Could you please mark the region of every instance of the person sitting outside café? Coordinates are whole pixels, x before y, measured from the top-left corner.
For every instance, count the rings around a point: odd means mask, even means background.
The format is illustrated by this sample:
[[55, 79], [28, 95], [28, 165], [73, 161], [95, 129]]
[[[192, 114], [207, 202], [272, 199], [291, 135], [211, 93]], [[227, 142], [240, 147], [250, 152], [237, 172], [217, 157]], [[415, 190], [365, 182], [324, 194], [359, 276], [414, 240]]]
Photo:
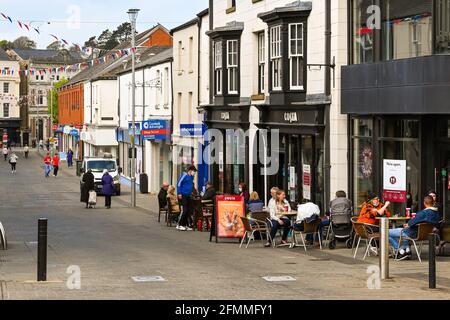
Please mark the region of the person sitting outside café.
[[216, 191], [212, 183], [211, 182], [207, 182], [206, 187], [206, 189], [204, 194], [202, 198], [203, 201], [213, 201], [214, 203], [216, 196]]
[[158, 198], [159, 208], [162, 209], [166, 208], [167, 206], [167, 200], [169, 184], [164, 182], [158, 194]]
[[[273, 242], [279, 229], [281, 228], [283, 229], [282, 242], [283, 245], [287, 244], [287, 239], [290, 231], [291, 225], [291, 220], [284, 215], [291, 212], [291, 208], [289, 203], [286, 199], [286, 193], [282, 190], [278, 190], [276, 196], [275, 207], [270, 208], [270, 214], [272, 226], [271, 231], [271, 238]], [[264, 247], [269, 247], [273, 244], [269, 241]]]
[[244, 197], [245, 204], [248, 204], [250, 195], [249, 194], [248, 189], [245, 183], [240, 183], [238, 187], [239, 193], [240, 196]]
[[[298, 213], [296, 221], [293, 227], [295, 231], [304, 231], [304, 223], [307, 222], [311, 222], [312, 218], [317, 217], [315, 218], [320, 219], [320, 215], [321, 211], [319, 207], [315, 204], [311, 202], [304, 204], [298, 206]], [[312, 234], [308, 234], [306, 237], [307, 245], [309, 245], [313, 244], [314, 239]]]
[[279, 190], [279, 188], [275, 187], [273, 187], [270, 192], [271, 192], [271, 199], [269, 200], [268, 207], [269, 212], [271, 212], [271, 216], [273, 216], [272, 212], [273, 213], [276, 212], [276, 205], [277, 193]]
[[255, 212], [259, 212], [263, 211], [264, 205], [263, 201], [262, 200], [261, 201], [257, 192], [252, 192], [250, 196], [248, 206], [247, 205], [248, 212], [252, 213]]
[[403, 228], [393, 229], [389, 230], [389, 238], [390, 244], [397, 253], [399, 249], [397, 259], [400, 260], [410, 259], [412, 255], [410, 248], [409, 241], [403, 241], [401, 249], [400, 247], [399, 240], [401, 236], [405, 236], [413, 239], [417, 237], [418, 233], [418, 225], [424, 223], [429, 223], [438, 226], [440, 221], [440, 214], [434, 206], [434, 199], [430, 196], [426, 196], [424, 200], [424, 205], [425, 209], [417, 213], [415, 218], [409, 221], [409, 223], [405, 224]]
[[176, 194], [176, 188], [173, 186], [168, 186], [166, 193], [167, 194], [166, 203], [169, 203], [169, 201], [173, 212], [181, 212], [179, 203], [178, 198]]
[[387, 217], [391, 217], [391, 212], [387, 209], [390, 205], [389, 201], [383, 204], [378, 196], [374, 194], [370, 194], [367, 202], [363, 204], [359, 217], [357, 222], [369, 225], [371, 232], [375, 233], [379, 232], [379, 220], [377, 220], [377, 217], [381, 217], [385, 216]]

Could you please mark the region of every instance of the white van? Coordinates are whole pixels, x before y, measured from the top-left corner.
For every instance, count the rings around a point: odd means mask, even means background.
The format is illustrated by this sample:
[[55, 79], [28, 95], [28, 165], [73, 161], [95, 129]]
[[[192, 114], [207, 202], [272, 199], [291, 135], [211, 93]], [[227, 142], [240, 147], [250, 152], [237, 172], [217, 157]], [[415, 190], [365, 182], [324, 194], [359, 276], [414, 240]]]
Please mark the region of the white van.
[[91, 170], [94, 176], [95, 180], [95, 191], [100, 194], [102, 190], [102, 179], [104, 170], [106, 169], [112, 177], [114, 181], [114, 189], [115, 195], [120, 196], [121, 192], [121, 186], [120, 181], [121, 169], [117, 165], [117, 161], [110, 156], [106, 155], [105, 154], [104, 158], [84, 158], [80, 171], [81, 175], [80, 184], [80, 188], [82, 185], [82, 180], [83, 174], [90, 170]]

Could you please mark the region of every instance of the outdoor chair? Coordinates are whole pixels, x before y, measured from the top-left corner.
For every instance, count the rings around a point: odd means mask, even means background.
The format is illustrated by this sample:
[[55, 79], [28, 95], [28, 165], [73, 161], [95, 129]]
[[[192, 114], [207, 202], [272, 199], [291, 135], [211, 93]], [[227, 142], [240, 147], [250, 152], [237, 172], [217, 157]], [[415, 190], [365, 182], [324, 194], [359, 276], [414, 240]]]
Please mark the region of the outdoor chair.
[[165, 215], [165, 221], [167, 224], [168, 214], [168, 206], [164, 207], [161, 207], [160, 205], [159, 210], [158, 219], [158, 223], [162, 222], [161, 221], [161, 215]]
[[[322, 220], [318, 219], [310, 223], [308, 223], [305, 221], [302, 222], [304, 229], [303, 231], [298, 231], [293, 228], [293, 238], [294, 242], [291, 246], [291, 248], [299, 247], [303, 246], [305, 250], [306, 251], [307, 251], [307, 247], [305, 241], [305, 236], [308, 235], [312, 234], [313, 236], [313, 242], [315, 238], [316, 233], [317, 234], [320, 247], [320, 250], [322, 250], [322, 237], [320, 234], [320, 227], [321, 221]], [[302, 241], [302, 245], [299, 244], [297, 238], [297, 234], [300, 235]]]
[[181, 211], [174, 211], [171, 204], [169, 199], [168, 198], [168, 203], [167, 220], [167, 225], [168, 227], [172, 227], [172, 223], [174, 220], [174, 218], [179, 218], [180, 214], [181, 216]]
[[380, 234], [372, 231], [371, 227], [378, 227], [376, 226], [370, 225], [362, 223], [354, 222], [352, 219], [353, 228], [355, 232], [354, 244], [353, 244], [352, 248], [353, 248], [357, 238], [358, 238], [357, 244], [354, 253], [354, 259], [356, 259], [357, 254], [361, 241], [361, 240], [365, 240], [366, 244], [366, 248], [365, 253], [363, 260], [365, 260], [367, 256], [370, 256], [370, 250], [371, 246], [373, 243], [377, 246], [376, 240], [380, 240]]
[[[245, 217], [240, 217], [243, 223], [245, 229], [245, 233], [242, 239], [240, 246], [241, 249], [247, 237], [247, 239], [248, 239], [246, 247], [247, 248], [252, 240], [254, 240], [254, 235], [257, 231], [258, 232], [262, 235], [262, 234], [266, 234], [267, 241], [271, 240], [270, 239], [270, 235], [268, 226], [266, 222], [254, 219], [250, 219]], [[264, 239], [261, 235], [261, 240], [264, 247]]]
[[[419, 262], [422, 262], [421, 257], [422, 248], [425, 241], [428, 241], [428, 235], [434, 233], [435, 229], [435, 225], [428, 223], [423, 223], [418, 225], [418, 234], [416, 238], [411, 238], [405, 235], [404, 237], [403, 232], [403, 230], [400, 236], [399, 243], [399, 248], [396, 253], [396, 258], [397, 260], [400, 249], [401, 245], [404, 241], [409, 241], [413, 243]], [[420, 246], [418, 250], [417, 246], [417, 243], [420, 242]]]

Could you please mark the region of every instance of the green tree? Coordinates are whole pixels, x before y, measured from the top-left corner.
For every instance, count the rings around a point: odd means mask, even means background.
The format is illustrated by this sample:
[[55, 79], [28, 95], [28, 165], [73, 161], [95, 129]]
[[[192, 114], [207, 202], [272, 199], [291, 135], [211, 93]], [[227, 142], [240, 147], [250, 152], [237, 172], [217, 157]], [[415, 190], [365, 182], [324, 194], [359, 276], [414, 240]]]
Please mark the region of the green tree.
[[125, 22], [117, 27], [117, 29], [112, 33], [112, 37], [114, 37], [117, 41], [119, 43], [124, 42], [130, 40], [132, 32], [132, 28], [131, 23], [127, 22]]
[[34, 41], [25, 36], [22, 36], [13, 41], [13, 45], [15, 49], [36, 49], [37, 45]]
[[1, 40], [0, 43], [0, 48], [1, 48], [6, 51], [7, 50], [13, 49], [14, 47], [13, 43], [7, 40]]
[[108, 42], [111, 38], [112, 36], [112, 32], [107, 29], [108, 30], [104, 30], [98, 38], [98, 48], [101, 49], [106, 49]]
[[97, 39], [96, 41], [96, 36], [92, 36], [94, 37], [90, 37], [89, 40], [86, 41], [84, 45], [86, 47], [91, 47], [96, 48], [98, 44]]
[[69, 80], [68, 80], [64, 78], [54, 84], [53, 89], [49, 92], [48, 103], [48, 110], [50, 114], [52, 114], [53, 123], [58, 123], [58, 89], [67, 84]]

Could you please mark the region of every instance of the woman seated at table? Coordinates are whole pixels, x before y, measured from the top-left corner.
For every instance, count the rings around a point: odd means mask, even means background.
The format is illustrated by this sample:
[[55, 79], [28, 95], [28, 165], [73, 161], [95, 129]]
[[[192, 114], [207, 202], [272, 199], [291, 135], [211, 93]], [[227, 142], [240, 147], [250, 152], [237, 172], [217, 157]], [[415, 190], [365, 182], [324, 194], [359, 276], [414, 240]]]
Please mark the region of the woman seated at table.
[[176, 189], [174, 186], [170, 186], [168, 189], [167, 194], [167, 199], [171, 207], [173, 213], [174, 212], [181, 212], [180, 207], [176, 193]]
[[371, 230], [374, 232], [379, 232], [379, 221], [375, 218], [384, 216], [391, 217], [391, 214], [387, 208], [388, 208], [390, 204], [389, 200], [386, 204], [381, 203], [380, 198], [374, 194], [370, 194], [367, 202], [363, 204], [363, 206], [361, 210], [360, 215], [357, 222], [366, 224], [371, 225]]
[[248, 206], [247, 206], [249, 214], [250, 213], [259, 212], [263, 211], [264, 207], [264, 203], [262, 200], [261, 201], [257, 192], [253, 192], [250, 196]]
[[[287, 240], [290, 230], [291, 224], [291, 220], [284, 215], [291, 212], [291, 208], [289, 203], [286, 199], [286, 193], [282, 190], [278, 190], [276, 196], [276, 205], [270, 208], [270, 213], [272, 225], [271, 232], [271, 238], [273, 242], [279, 229], [282, 228], [283, 230], [282, 240], [281, 244], [287, 244]], [[268, 242], [265, 246], [270, 247], [272, 242]]]

